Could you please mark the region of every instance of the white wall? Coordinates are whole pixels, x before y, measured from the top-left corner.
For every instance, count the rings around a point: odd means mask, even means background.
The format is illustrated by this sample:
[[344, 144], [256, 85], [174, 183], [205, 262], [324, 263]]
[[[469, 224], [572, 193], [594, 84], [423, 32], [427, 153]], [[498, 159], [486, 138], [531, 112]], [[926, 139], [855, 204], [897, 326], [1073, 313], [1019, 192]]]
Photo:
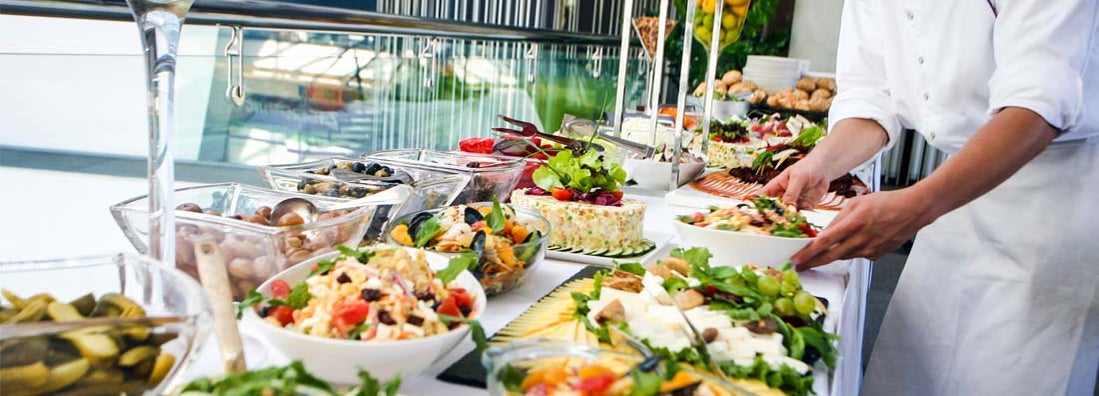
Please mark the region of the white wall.
[[793, 23], [789, 57], [795, 58], [810, 59], [812, 71], [834, 72], [836, 60], [835, 56], [838, 45], [840, 22], [843, 4], [843, 0], [801, 0], [796, 2]]
[[[0, 15], [0, 145], [147, 156], [147, 129], [144, 69], [137, 27], [134, 22], [113, 22]], [[176, 104], [177, 124], [175, 145], [177, 157], [183, 159], [197, 158], [210, 90], [223, 88], [212, 86], [218, 28], [201, 26], [184, 26], [176, 82]]]

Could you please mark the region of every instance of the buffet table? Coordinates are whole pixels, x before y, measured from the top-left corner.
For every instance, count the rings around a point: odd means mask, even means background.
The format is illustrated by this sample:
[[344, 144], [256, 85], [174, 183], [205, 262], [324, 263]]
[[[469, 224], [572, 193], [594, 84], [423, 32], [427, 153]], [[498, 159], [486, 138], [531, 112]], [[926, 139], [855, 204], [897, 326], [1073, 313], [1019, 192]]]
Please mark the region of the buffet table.
[[[815, 295], [827, 299], [830, 303], [829, 327], [842, 337], [838, 344], [841, 357], [831, 382], [817, 381], [815, 389], [817, 395], [857, 395], [861, 377], [861, 346], [866, 294], [869, 277], [869, 262], [864, 259], [838, 262], [802, 273], [800, 278], [806, 289]], [[532, 304], [585, 266], [578, 263], [547, 259], [531, 276], [525, 284], [489, 301], [487, 310], [480, 320], [487, 333], [493, 334], [523, 312]], [[473, 349], [473, 343], [467, 339], [437, 362], [426, 372], [418, 376], [403, 378], [402, 395], [484, 395], [486, 390], [439, 381], [435, 376]], [[664, 198], [631, 195], [648, 205], [645, 222], [646, 233], [655, 231], [670, 233], [671, 219], [676, 215], [694, 213], [696, 208], [669, 205]], [[206, 342], [190, 369], [181, 376], [186, 380], [204, 376], [215, 376], [222, 373], [216, 344], [211, 336]], [[249, 361], [249, 368], [286, 364], [288, 360], [260, 339], [254, 330], [244, 326], [241, 331], [257, 342], [246, 342], [246, 352], [262, 349], [254, 355], [266, 355], [259, 361]], [[680, 242], [676, 237], [651, 258], [664, 257]]]

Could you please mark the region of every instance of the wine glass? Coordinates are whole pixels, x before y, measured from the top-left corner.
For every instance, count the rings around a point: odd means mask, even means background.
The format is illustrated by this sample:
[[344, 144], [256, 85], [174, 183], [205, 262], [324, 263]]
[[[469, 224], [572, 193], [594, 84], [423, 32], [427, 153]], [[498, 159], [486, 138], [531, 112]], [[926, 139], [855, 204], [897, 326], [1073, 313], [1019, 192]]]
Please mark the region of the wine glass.
[[195, 0], [126, 0], [138, 26], [146, 65], [149, 151], [147, 170], [149, 182], [149, 254], [164, 262], [171, 263], [175, 261], [175, 244], [172, 194], [174, 187], [174, 159], [170, 145], [174, 132], [174, 81], [180, 34], [184, 18]]

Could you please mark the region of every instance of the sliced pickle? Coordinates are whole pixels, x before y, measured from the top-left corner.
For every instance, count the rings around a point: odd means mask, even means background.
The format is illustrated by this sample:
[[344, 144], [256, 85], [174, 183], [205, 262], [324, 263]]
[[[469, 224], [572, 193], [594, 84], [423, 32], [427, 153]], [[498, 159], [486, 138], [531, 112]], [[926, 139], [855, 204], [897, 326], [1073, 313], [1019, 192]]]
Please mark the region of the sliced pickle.
[[96, 304], [96, 300], [93, 294], [89, 293], [80, 297], [69, 302], [69, 305], [72, 305], [82, 316], [86, 316], [90, 315]]
[[22, 366], [45, 360], [46, 359], [50, 344], [47, 337], [43, 336], [27, 337], [9, 340], [5, 340], [0, 346], [0, 367], [4, 368], [18, 366]]
[[0, 369], [0, 394], [14, 393], [19, 390], [37, 388], [46, 384], [49, 378], [49, 369], [43, 362], [39, 361], [31, 364]]
[[56, 365], [50, 368], [48, 380], [46, 384], [39, 388], [34, 389], [34, 394], [44, 394], [57, 391], [70, 385], [78, 381], [88, 372], [91, 367], [90, 362], [86, 359], [80, 358], [64, 363]]
[[99, 334], [88, 331], [81, 330], [81, 331], [68, 332], [60, 335], [61, 338], [69, 340], [72, 344], [80, 353], [84, 357], [95, 363], [100, 363], [109, 362], [118, 356], [120, 351], [118, 346], [114, 340], [109, 336], [104, 334]]
[[148, 385], [155, 386], [165, 379], [171, 370], [175, 362], [175, 358], [174, 355], [167, 353], [161, 353], [155, 360], [153, 368], [148, 378]]
[[78, 309], [72, 305], [58, 302], [55, 301], [48, 304], [46, 311], [46, 314], [52, 319], [57, 322], [74, 321], [84, 319], [84, 315], [80, 314]]
[[19, 313], [11, 317], [4, 321], [4, 324], [11, 324], [36, 322], [42, 319], [46, 313], [46, 308], [49, 302], [42, 299], [37, 300], [27, 300], [26, 304]]
[[117, 364], [121, 367], [129, 367], [134, 366], [147, 360], [154, 360], [160, 353], [159, 348], [146, 345], [142, 345], [130, 349], [121, 355], [119, 357]]

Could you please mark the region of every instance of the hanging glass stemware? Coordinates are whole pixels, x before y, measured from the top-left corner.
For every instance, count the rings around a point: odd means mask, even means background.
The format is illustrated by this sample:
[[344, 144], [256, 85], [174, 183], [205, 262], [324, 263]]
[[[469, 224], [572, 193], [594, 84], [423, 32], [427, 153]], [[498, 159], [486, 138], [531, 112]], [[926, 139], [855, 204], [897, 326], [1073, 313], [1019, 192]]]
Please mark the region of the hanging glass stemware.
[[146, 68], [147, 85], [148, 133], [149, 154], [147, 167], [149, 184], [149, 254], [166, 263], [175, 263], [175, 239], [172, 195], [174, 188], [174, 160], [170, 143], [174, 134], [174, 80], [180, 34], [185, 15], [193, 4], [193, 0], [127, 0], [139, 28]]

